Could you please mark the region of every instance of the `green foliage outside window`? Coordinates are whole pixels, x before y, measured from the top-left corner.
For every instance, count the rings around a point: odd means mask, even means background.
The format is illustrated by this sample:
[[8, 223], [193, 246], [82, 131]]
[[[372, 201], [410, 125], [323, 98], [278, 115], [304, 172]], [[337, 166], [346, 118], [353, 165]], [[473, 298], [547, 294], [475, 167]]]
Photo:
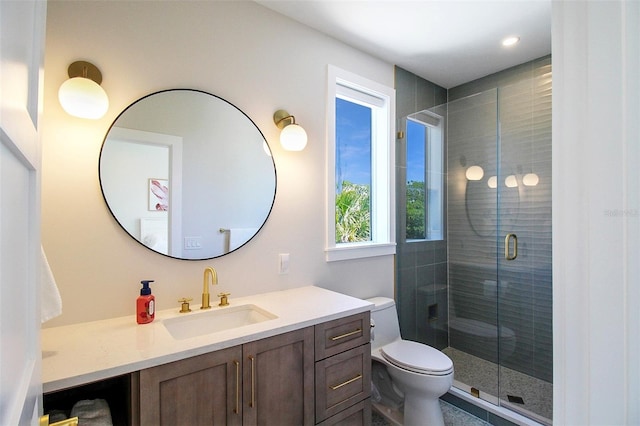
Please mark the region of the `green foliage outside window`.
[[342, 182], [342, 190], [336, 194], [336, 243], [343, 243], [367, 241], [371, 241], [370, 187], [366, 185], [355, 184], [347, 181]]
[[426, 217], [425, 206], [425, 181], [408, 181], [406, 189], [407, 204], [406, 221], [406, 239], [424, 239], [426, 235], [425, 230]]

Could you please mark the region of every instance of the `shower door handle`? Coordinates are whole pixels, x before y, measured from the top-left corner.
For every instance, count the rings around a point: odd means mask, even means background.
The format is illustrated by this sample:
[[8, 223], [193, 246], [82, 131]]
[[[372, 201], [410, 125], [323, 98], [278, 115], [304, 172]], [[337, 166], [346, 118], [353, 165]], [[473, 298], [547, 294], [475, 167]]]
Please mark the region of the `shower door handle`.
[[[512, 233], [506, 235], [505, 240], [505, 260], [515, 260], [517, 257], [517, 252], [518, 244], [516, 235]], [[513, 250], [510, 249], [511, 241], [513, 241]]]

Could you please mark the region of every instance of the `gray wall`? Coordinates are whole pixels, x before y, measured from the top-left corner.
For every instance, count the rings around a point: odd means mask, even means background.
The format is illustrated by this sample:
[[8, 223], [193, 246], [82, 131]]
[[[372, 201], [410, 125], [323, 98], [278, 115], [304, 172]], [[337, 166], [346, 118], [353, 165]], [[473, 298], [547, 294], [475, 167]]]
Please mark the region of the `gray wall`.
[[[447, 241], [424, 241], [407, 243], [405, 239], [406, 221], [406, 139], [398, 138], [396, 145], [396, 177], [397, 217], [396, 294], [401, 330], [403, 338], [422, 342], [438, 348], [444, 348], [449, 344], [446, 330], [447, 308]], [[402, 118], [412, 113], [427, 109], [446, 103], [447, 90], [419, 77], [397, 66], [395, 73], [397, 129], [401, 130]], [[437, 320], [428, 321], [428, 306], [437, 304]]]

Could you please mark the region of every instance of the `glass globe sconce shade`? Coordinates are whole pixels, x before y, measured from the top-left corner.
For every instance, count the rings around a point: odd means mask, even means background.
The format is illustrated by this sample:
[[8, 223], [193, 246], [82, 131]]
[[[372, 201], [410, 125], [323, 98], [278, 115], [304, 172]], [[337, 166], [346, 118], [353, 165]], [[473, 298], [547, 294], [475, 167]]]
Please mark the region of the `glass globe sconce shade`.
[[497, 187], [497, 176], [490, 176], [487, 182], [488, 187], [492, 189], [496, 189]]
[[97, 67], [90, 63], [82, 61], [78, 61], [71, 64], [68, 69], [68, 74], [70, 78], [61, 85], [58, 92], [58, 99], [63, 109], [69, 114], [76, 117], [90, 119], [98, 119], [104, 116], [108, 109], [109, 105], [109, 100], [107, 94], [100, 85], [102, 78], [101, 73]]
[[292, 151], [301, 151], [306, 147], [308, 139], [306, 131], [299, 125], [295, 121], [295, 117], [284, 110], [279, 110], [274, 113], [273, 119], [277, 127], [281, 129], [280, 140], [281, 145], [285, 150]]

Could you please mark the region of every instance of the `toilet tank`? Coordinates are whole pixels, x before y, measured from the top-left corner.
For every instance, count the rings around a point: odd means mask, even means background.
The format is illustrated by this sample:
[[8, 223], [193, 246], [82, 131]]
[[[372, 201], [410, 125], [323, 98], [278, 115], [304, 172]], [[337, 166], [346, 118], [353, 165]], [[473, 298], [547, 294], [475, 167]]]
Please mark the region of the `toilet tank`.
[[376, 297], [366, 300], [375, 305], [371, 311], [371, 318], [375, 326], [371, 331], [372, 335], [371, 344], [373, 349], [386, 345], [400, 338], [400, 333], [398, 317], [395, 303], [393, 299], [385, 297]]

